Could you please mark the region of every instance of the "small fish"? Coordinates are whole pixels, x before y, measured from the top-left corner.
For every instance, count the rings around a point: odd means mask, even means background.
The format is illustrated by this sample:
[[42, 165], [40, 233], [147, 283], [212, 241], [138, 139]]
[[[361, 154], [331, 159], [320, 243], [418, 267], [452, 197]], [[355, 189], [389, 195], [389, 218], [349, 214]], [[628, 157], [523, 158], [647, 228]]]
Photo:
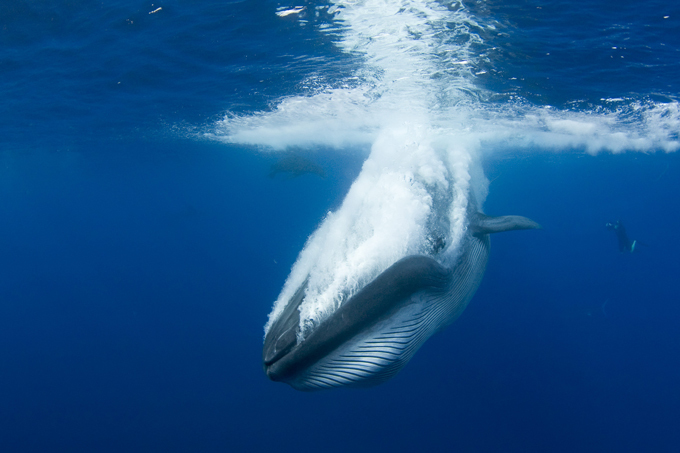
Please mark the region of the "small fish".
[[269, 177], [274, 178], [279, 173], [288, 173], [290, 179], [309, 173], [311, 174], [315, 174], [325, 179], [326, 174], [323, 168], [310, 160], [296, 154], [290, 153], [271, 166]]

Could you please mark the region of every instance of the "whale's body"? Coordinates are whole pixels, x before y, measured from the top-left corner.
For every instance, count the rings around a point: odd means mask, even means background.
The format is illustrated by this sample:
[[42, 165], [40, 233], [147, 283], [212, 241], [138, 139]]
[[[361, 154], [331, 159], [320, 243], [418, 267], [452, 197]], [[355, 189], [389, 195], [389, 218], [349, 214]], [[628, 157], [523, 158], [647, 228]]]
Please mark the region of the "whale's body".
[[405, 366], [415, 353], [430, 336], [457, 319], [467, 306], [481, 282], [488, 260], [491, 233], [520, 229], [541, 228], [538, 224], [524, 217], [516, 216], [491, 217], [474, 211], [468, 214], [468, 227], [462, 242], [461, 252], [452, 267], [445, 267], [432, 257], [423, 255], [413, 255], [402, 258], [384, 271], [348, 300], [301, 341], [299, 341], [300, 306], [305, 296], [307, 280], [301, 285], [266, 334], [263, 351], [263, 360], [266, 374], [272, 380], [285, 382], [299, 390], [315, 390], [346, 386], [361, 387], [376, 385], [389, 379]]

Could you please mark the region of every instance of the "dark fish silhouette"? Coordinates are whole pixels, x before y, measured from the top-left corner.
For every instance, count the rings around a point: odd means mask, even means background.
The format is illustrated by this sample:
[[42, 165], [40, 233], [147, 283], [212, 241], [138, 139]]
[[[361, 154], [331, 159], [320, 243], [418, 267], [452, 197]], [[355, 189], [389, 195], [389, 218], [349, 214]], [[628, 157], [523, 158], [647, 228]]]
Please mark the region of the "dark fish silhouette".
[[271, 166], [269, 177], [274, 178], [279, 173], [285, 173], [289, 175], [289, 179], [295, 178], [307, 173], [311, 174], [315, 174], [325, 179], [326, 174], [323, 168], [310, 160], [299, 155], [291, 153], [287, 155]]

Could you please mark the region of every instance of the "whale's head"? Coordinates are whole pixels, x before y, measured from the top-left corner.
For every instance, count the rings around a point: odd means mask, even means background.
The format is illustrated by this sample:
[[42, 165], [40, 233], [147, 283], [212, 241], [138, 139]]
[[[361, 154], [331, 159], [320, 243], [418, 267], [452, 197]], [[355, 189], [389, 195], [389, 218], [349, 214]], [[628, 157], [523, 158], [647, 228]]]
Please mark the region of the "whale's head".
[[315, 295], [308, 292], [309, 278], [305, 278], [266, 333], [263, 351], [263, 362], [265, 371], [270, 380], [286, 382], [298, 389], [309, 390], [342, 386], [369, 386], [383, 382], [401, 369], [430, 335], [455, 320], [464, 310], [480, 283], [487, 263], [489, 247], [489, 234], [516, 229], [540, 228], [535, 222], [520, 216], [491, 217], [475, 212], [463, 238], [458, 256], [454, 262], [447, 266], [439, 262], [436, 255], [411, 255], [398, 260], [348, 298], [332, 313], [302, 336], [301, 308], [306, 299]]
[[337, 310], [320, 324], [307, 336], [299, 342], [299, 304], [303, 301], [306, 282], [300, 287], [282, 314], [269, 330], [266, 336], [263, 351], [263, 362], [267, 376], [274, 381], [292, 381], [318, 362], [372, 329], [378, 324], [386, 321], [411, 301], [413, 295], [424, 292], [445, 292], [450, 283], [450, 273], [433, 259], [425, 256], [408, 256], [391, 266], [349, 299]]

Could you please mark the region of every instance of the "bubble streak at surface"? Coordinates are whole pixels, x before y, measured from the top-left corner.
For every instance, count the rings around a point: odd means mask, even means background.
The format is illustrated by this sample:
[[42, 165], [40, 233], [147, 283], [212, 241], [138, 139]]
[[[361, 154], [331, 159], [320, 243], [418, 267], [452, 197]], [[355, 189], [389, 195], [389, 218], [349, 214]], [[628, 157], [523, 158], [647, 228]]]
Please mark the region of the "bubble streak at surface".
[[[294, 292], [308, 278], [306, 296], [300, 307], [300, 341], [350, 297], [388, 267], [404, 256], [416, 254], [432, 255], [439, 242], [445, 244], [444, 252], [438, 253], [440, 262], [451, 261], [463, 232], [469, 180], [470, 151], [458, 143], [456, 147], [434, 128], [431, 118], [437, 114], [434, 108], [442, 79], [436, 77], [441, 61], [436, 57], [440, 37], [451, 13], [438, 3], [376, 1], [360, 3], [342, 2], [337, 3], [337, 20], [347, 27], [339, 46], [347, 52], [359, 52], [365, 57], [365, 66], [360, 69], [361, 86], [355, 89], [325, 92], [306, 98], [290, 98], [283, 101], [272, 114], [273, 121], [279, 123], [293, 105], [314, 106], [316, 112], [331, 106], [330, 117], [342, 124], [329, 130], [348, 131], [346, 117], [356, 118], [369, 134], [349, 133], [350, 137], [370, 139], [371, 153], [341, 207], [335, 212], [329, 214], [302, 251], [275, 305], [266, 330], [279, 315]], [[470, 57], [464, 46], [456, 48], [455, 59], [467, 61]], [[467, 17], [458, 11], [456, 24], [465, 24]], [[327, 126], [322, 120], [310, 118], [308, 124]], [[460, 77], [457, 81], [472, 90], [472, 83]]]

